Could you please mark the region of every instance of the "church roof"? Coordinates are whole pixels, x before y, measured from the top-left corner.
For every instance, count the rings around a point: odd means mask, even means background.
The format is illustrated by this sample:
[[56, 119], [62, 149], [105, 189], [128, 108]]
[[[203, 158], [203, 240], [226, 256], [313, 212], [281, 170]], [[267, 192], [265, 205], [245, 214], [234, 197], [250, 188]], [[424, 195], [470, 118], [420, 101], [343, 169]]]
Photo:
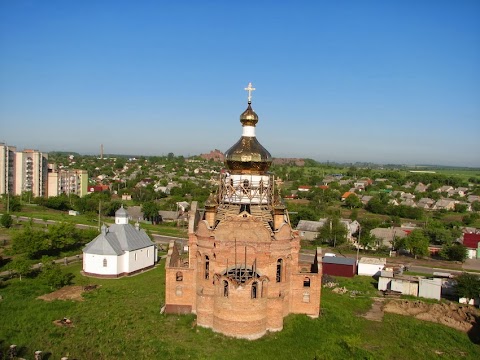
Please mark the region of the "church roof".
[[127, 217], [128, 219], [128, 213], [124, 207], [123, 208], [123, 204], [115, 213], [115, 217]]
[[87, 253], [102, 255], [120, 255], [127, 251], [132, 251], [148, 247], [154, 245], [153, 243], [143, 229], [138, 230], [133, 226], [129, 224], [114, 224], [95, 238], [94, 240], [87, 244], [83, 251]]
[[248, 87], [244, 89], [248, 91], [248, 105], [246, 110], [240, 115], [240, 121], [244, 130], [241, 138], [229, 149], [225, 152], [225, 164], [230, 171], [244, 173], [265, 173], [269, 168], [272, 162], [271, 154], [260, 144], [255, 135], [255, 127], [258, 121], [258, 116], [252, 108], [251, 105], [251, 92], [256, 89], [253, 88], [251, 83], [249, 83]]

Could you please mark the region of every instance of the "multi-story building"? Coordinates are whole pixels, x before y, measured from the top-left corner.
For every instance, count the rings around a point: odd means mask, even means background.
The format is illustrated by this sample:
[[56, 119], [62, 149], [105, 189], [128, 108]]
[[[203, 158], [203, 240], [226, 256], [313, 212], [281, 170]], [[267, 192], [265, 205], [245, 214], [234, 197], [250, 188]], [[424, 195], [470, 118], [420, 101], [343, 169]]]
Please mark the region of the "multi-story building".
[[48, 188], [47, 195], [48, 197], [57, 196], [63, 194], [71, 195], [72, 194], [81, 197], [88, 194], [88, 174], [86, 170], [62, 169], [57, 170], [53, 169], [54, 170], [48, 173]]
[[3, 194], [12, 193], [13, 195], [15, 180], [15, 158], [16, 148], [2, 143], [0, 143], [0, 195]]
[[47, 191], [48, 155], [38, 151], [39, 150], [24, 150], [15, 154], [15, 168], [14, 195], [20, 195], [24, 192], [32, 192], [33, 196], [38, 197], [45, 196]]

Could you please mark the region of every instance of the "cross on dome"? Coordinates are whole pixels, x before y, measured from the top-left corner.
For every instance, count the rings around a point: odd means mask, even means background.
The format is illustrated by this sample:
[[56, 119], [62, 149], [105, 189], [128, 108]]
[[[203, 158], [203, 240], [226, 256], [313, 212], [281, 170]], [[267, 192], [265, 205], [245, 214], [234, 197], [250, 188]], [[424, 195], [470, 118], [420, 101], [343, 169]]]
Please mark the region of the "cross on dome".
[[252, 87], [252, 83], [250, 82], [246, 88], [243, 90], [246, 90], [248, 93], [248, 102], [250, 105], [252, 96], [252, 91], [256, 90], [256, 89]]

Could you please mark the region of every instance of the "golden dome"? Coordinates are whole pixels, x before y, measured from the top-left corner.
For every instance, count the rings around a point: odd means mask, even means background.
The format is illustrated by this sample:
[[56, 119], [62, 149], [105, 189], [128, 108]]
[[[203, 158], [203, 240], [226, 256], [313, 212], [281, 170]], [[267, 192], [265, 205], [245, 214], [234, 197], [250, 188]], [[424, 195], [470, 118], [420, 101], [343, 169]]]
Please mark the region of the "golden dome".
[[256, 137], [242, 136], [225, 154], [225, 163], [228, 169], [233, 172], [252, 173], [264, 173], [268, 170], [272, 162], [271, 154], [260, 144]]
[[241, 114], [240, 118], [240, 122], [241, 122], [243, 126], [254, 126], [257, 124], [258, 120], [258, 116], [252, 108], [250, 103], [249, 101], [247, 109]]
[[[249, 96], [248, 106], [246, 110], [241, 114], [240, 119], [243, 129], [242, 137], [225, 153], [225, 163], [227, 168], [232, 172], [249, 173], [264, 173], [268, 170], [272, 162], [271, 154], [261, 145], [255, 136], [255, 126], [258, 121], [258, 115], [252, 110], [251, 103]], [[251, 88], [251, 84], [249, 84], [249, 88]]]

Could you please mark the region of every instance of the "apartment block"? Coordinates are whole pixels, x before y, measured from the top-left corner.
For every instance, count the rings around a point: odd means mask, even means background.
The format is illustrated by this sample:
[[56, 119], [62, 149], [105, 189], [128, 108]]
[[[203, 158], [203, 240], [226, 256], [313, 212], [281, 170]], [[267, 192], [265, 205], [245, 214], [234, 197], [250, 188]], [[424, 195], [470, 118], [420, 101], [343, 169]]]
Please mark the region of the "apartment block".
[[72, 194], [82, 197], [88, 193], [88, 174], [86, 170], [60, 169], [52, 169], [48, 174], [48, 189], [47, 196], [50, 197], [57, 196], [63, 194], [71, 195]]
[[0, 143], [0, 194], [4, 194], [9, 193], [15, 195], [20, 195], [24, 192], [32, 191], [33, 196], [45, 196], [47, 189], [47, 177], [48, 171], [47, 167], [48, 155], [36, 150], [31, 150], [17, 151], [15, 147]]

